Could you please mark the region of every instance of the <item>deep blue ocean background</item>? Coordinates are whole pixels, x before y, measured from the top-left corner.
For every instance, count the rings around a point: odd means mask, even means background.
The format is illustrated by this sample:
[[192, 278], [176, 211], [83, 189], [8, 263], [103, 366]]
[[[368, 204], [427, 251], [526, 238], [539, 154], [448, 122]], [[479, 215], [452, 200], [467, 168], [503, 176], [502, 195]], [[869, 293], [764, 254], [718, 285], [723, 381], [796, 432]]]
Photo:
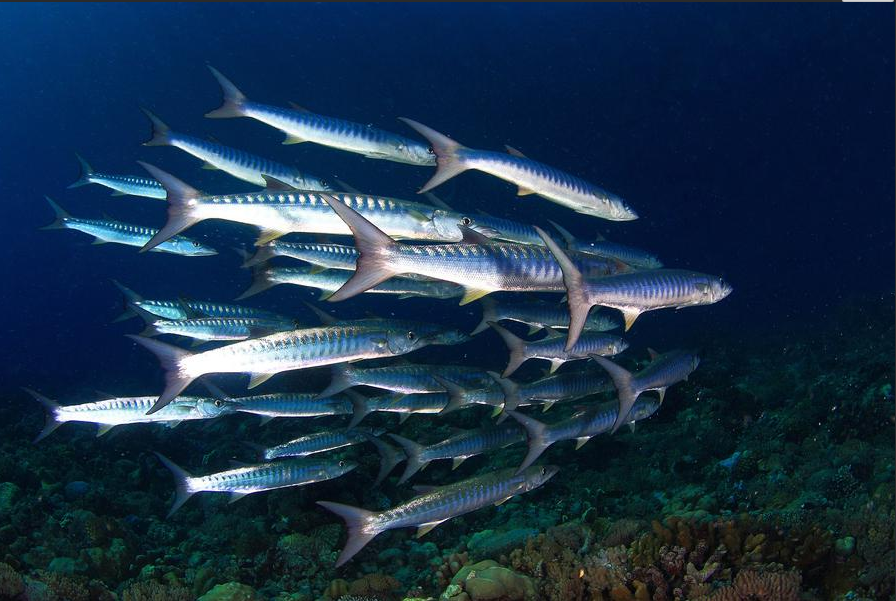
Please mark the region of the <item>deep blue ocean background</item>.
[[[14, 4], [0, 6], [0, 196], [3, 202], [0, 308], [2, 402], [39, 428], [38, 408], [18, 387], [31, 386], [65, 402], [88, 398], [96, 389], [133, 395], [161, 392], [161, 374], [155, 359], [123, 336], [140, 330], [137, 322], [111, 323], [123, 307], [112, 278], [148, 297], [232, 301], [251, 281], [232, 248], [253, 244], [253, 229], [210, 220], [187, 231], [220, 250], [215, 258], [188, 258], [112, 245], [94, 247], [83, 233], [38, 230], [54, 218], [42, 197], [47, 194], [75, 216], [114, 218], [159, 228], [164, 221], [164, 203], [150, 199], [114, 197], [98, 186], [65, 189], [78, 177], [77, 151], [100, 172], [143, 174], [136, 160], [151, 162], [204, 190], [223, 193], [254, 189], [172, 148], [143, 148], [151, 129], [139, 106], [152, 109], [176, 131], [210, 137], [330, 179], [336, 176], [367, 192], [413, 200], [432, 169], [374, 160], [310, 144], [283, 147], [280, 132], [248, 119], [209, 120], [202, 114], [220, 105], [220, 90], [205, 65], [217, 67], [253, 100], [280, 106], [293, 101], [315, 111], [415, 137], [396, 117], [415, 118], [473, 148], [498, 149], [509, 143], [531, 157], [596, 182], [624, 197], [642, 218], [620, 224], [584, 217], [535, 196], [517, 198], [511, 185], [471, 171], [434, 190], [456, 209], [485, 212], [545, 227], [553, 219], [585, 239], [597, 235], [654, 251], [667, 265], [721, 275], [735, 288], [732, 296], [713, 306], [644, 314], [629, 335], [631, 357], [644, 358], [647, 348], [724, 347], [735, 364], [741, 348], [763, 348], [770, 360], [785, 355], [794, 338], [871, 307], [882, 332], [891, 329], [894, 285], [894, 9], [892, 4], [682, 5], [639, 4], [339, 5], [160, 4], [156, 5]], [[440, 301], [357, 298], [324, 307], [340, 316], [393, 315], [453, 323], [468, 332], [480, 321], [479, 306]], [[409, 357], [413, 361], [459, 360], [498, 369], [507, 361], [504, 347], [491, 331], [456, 350], [429, 349]], [[315, 300], [316, 293], [282, 285], [246, 302], [315, 322], [300, 300]], [[303, 378], [285, 373], [268, 383], [266, 392], [283, 388]], [[229, 393], [242, 394], [245, 380], [225, 377]], [[326, 373], [311, 378], [323, 386]]]

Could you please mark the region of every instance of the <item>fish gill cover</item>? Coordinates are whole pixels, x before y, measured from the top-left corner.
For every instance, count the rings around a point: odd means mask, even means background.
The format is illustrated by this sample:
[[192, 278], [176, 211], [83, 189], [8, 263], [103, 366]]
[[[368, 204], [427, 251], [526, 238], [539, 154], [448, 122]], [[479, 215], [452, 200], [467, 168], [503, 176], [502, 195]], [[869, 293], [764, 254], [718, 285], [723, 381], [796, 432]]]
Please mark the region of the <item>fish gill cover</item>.
[[888, 599], [894, 594], [893, 6], [481, 6], [77, 5], [2, 8], [6, 90], [4, 265], [5, 399], [0, 412], [0, 599], [443, 599], [449, 601], [566, 599]]

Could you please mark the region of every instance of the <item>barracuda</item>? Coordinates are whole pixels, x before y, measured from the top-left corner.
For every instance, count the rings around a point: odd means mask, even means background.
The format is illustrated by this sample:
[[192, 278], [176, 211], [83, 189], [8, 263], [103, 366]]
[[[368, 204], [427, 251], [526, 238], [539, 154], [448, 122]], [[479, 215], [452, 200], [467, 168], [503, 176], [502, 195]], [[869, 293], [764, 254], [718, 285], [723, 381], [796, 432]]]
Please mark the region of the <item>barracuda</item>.
[[339, 477], [355, 469], [358, 465], [354, 462], [319, 459], [294, 459], [254, 465], [244, 465], [233, 469], [204, 476], [193, 476], [159, 453], [155, 453], [159, 460], [171, 471], [176, 483], [176, 491], [175, 500], [168, 514], [168, 518], [196, 492], [226, 492], [231, 494], [230, 502], [234, 502], [250, 494], [283, 488], [311, 484]]
[[155, 401], [157, 397], [114, 397], [95, 402], [64, 406], [33, 390], [27, 388], [23, 389], [44, 406], [47, 412], [45, 427], [33, 442], [44, 439], [62, 424], [68, 422], [84, 422], [98, 425], [97, 436], [101, 436], [116, 426], [137, 423], [164, 423], [172, 428], [184, 420], [210, 419], [234, 412], [236, 408], [234, 403], [219, 399], [200, 397], [178, 397], [162, 410], [151, 415], [146, 414]]
[[407, 457], [407, 465], [397, 484], [403, 484], [416, 473], [428, 466], [430, 462], [442, 459], [452, 459], [452, 470], [456, 469], [468, 458], [512, 445], [526, 440], [525, 430], [517, 423], [511, 422], [503, 425], [485, 427], [458, 433], [438, 443], [426, 446], [394, 434], [388, 434], [391, 438], [401, 445]]
[[270, 180], [263, 176], [269, 176], [299, 190], [318, 190], [327, 191], [333, 189], [326, 181], [318, 177], [300, 172], [298, 169], [240, 150], [184, 134], [174, 132], [152, 112], [142, 109], [152, 123], [152, 138], [142, 145], [147, 146], [173, 146], [205, 162], [204, 168], [221, 170], [238, 179], [263, 187], [267, 186]]
[[565, 240], [568, 250], [608, 258], [617, 259], [637, 269], [658, 269], [663, 267], [663, 263], [655, 256], [641, 249], [608, 241], [599, 236], [597, 242], [584, 242], [575, 238], [570, 232], [555, 222], [549, 221], [552, 225], [561, 235]]
[[270, 460], [287, 457], [301, 457], [367, 442], [370, 436], [379, 436], [385, 431], [381, 429], [374, 430], [364, 429], [348, 429], [344, 430], [318, 432], [300, 437], [272, 447], [260, 449], [261, 460]]
[[435, 380], [433, 376], [441, 376], [466, 387], [475, 388], [484, 388], [494, 384], [486, 372], [477, 368], [446, 365], [419, 365], [411, 364], [395, 365], [376, 368], [358, 368], [345, 363], [341, 363], [331, 366], [331, 381], [328, 387], [319, 394], [320, 397], [328, 397], [355, 386], [368, 386], [404, 394], [446, 392], [445, 388]]
[[[548, 425], [528, 416], [515, 412], [509, 412], [526, 430], [529, 449], [526, 457], [518, 469], [519, 473], [528, 468], [549, 447], [556, 442], [575, 439], [577, 451], [594, 436], [614, 431], [614, 425], [618, 418], [618, 405], [613, 402], [601, 404], [587, 410], [579, 412], [569, 418], [555, 424]], [[635, 405], [627, 420], [633, 427], [635, 422], [648, 418], [658, 409], [661, 403], [654, 399], [643, 399]]]
[[153, 179], [131, 175], [115, 175], [96, 172], [83, 157], [76, 153], [76, 157], [79, 162], [81, 171], [78, 180], [68, 186], [69, 189], [91, 184], [97, 184], [113, 190], [112, 195], [117, 196], [130, 195], [165, 200], [166, 192], [159, 182]]
[[215, 317], [256, 318], [281, 322], [290, 320], [286, 317], [269, 311], [236, 305], [222, 304], [202, 301], [146, 299], [113, 279], [113, 283], [121, 292], [125, 298], [126, 311], [115, 321], [119, 321], [137, 315], [132, 306], [136, 306], [144, 311], [167, 320], [182, 320], [198, 316]]
[[686, 270], [665, 269], [649, 270], [620, 274], [601, 279], [596, 279], [585, 277], [571, 259], [546, 233], [539, 229], [540, 234], [562, 268], [564, 284], [567, 291], [570, 319], [566, 350], [573, 347], [582, 331], [591, 307], [598, 305], [620, 310], [623, 314], [626, 332], [642, 312], [665, 308], [679, 308], [717, 303], [732, 292], [731, 286], [719, 277]]
[[[41, 228], [45, 230], [68, 229], [79, 231], [95, 237], [93, 244], [100, 244], [111, 243], [129, 246], [142, 247], [157, 234], [158, 230], [140, 226], [109, 220], [84, 219], [71, 216], [49, 197], [45, 197], [47, 201], [55, 213], [55, 220], [50, 224]], [[218, 254], [216, 250], [195, 240], [181, 236], [173, 236], [150, 250], [185, 256], [209, 256]]]
[[277, 257], [285, 257], [303, 261], [324, 269], [354, 270], [357, 257], [357, 250], [352, 246], [333, 244], [311, 243], [295, 243], [275, 240], [258, 247], [254, 255], [244, 261], [243, 267], [251, 267], [264, 263]]
[[605, 369], [612, 379], [617, 392], [619, 408], [618, 416], [613, 426], [612, 432], [616, 431], [623, 422], [642, 393], [651, 390], [658, 391], [660, 403], [663, 401], [666, 389], [673, 384], [687, 380], [689, 376], [699, 365], [700, 359], [695, 353], [678, 350], [665, 353], [661, 355], [650, 349], [651, 363], [642, 370], [634, 374], [603, 357], [592, 355], [592, 359]]
[[466, 170], [474, 169], [494, 176], [518, 186], [518, 196], [535, 194], [580, 213], [615, 221], [627, 221], [637, 219], [638, 215], [620, 197], [584, 180], [525, 157], [517, 150], [507, 147], [509, 153], [505, 153], [467, 148], [448, 137], [412, 119], [400, 118], [429, 141], [437, 158], [437, 172], [421, 189], [421, 193], [432, 189]]
[[[351, 272], [339, 270], [329, 270], [321, 271], [314, 267], [281, 267], [256, 267], [253, 273], [253, 281], [250, 287], [234, 300], [245, 299], [278, 285], [284, 284], [314, 288], [321, 291], [320, 300], [327, 299], [334, 292], [342, 287], [351, 276]], [[396, 295], [401, 299], [417, 297], [423, 297], [444, 299], [461, 297], [464, 293], [462, 288], [450, 283], [434, 281], [425, 281], [408, 278], [396, 278], [382, 283], [364, 292], [371, 293]]]
[[[327, 194], [321, 194], [352, 231], [359, 254], [354, 275], [327, 300], [341, 301], [361, 293], [395, 276], [408, 273], [426, 276], [462, 285], [466, 291], [460, 303], [466, 304], [494, 291], [562, 291], [562, 273], [558, 264], [546, 247], [495, 242], [461, 225], [465, 240], [458, 244], [412, 245], [398, 243], [353, 209]], [[593, 277], [614, 272], [616, 265], [596, 258], [587, 258], [580, 265]]]
[[208, 341], [240, 341], [289, 330], [293, 330], [300, 326], [293, 320], [276, 321], [253, 317], [244, 318], [240, 317], [204, 317], [178, 320], [150, 320], [141, 335], [152, 336], [169, 334], [191, 338], [199, 342]]
[[530, 468], [519, 475], [512, 468], [489, 473], [464, 480], [450, 485], [437, 487], [421, 494], [407, 502], [381, 512], [374, 512], [338, 503], [323, 501], [316, 502], [345, 520], [349, 538], [334, 566], [339, 567], [347, 562], [378, 534], [388, 530], [406, 527], [417, 527], [418, 538], [449, 519], [492, 505], [499, 505], [513, 497], [535, 489], [542, 485], [558, 472], [559, 467], [547, 465]]
[[569, 373], [549, 376], [529, 383], [521, 384], [500, 376], [496, 373], [489, 372], [501, 387], [505, 399], [504, 404], [504, 412], [515, 410], [519, 406], [531, 405], [534, 401], [543, 404], [543, 412], [547, 412], [555, 403], [576, 400], [592, 395], [613, 391], [614, 387], [610, 379], [603, 375], [597, 375], [587, 372]]
[[[233, 398], [235, 411], [262, 416], [261, 425], [265, 424], [274, 418], [311, 418], [335, 415], [349, 415], [353, 413], [353, 406], [354, 400], [337, 398], [322, 398], [312, 393], [275, 393], [264, 395], [256, 395]], [[366, 401], [361, 398], [361, 404]]]
[[628, 348], [628, 343], [619, 337], [604, 333], [584, 332], [571, 350], [565, 350], [565, 339], [560, 333], [548, 328], [548, 337], [535, 341], [526, 341], [516, 336], [505, 328], [494, 322], [487, 323], [498, 333], [508, 347], [509, 359], [502, 376], [507, 378], [529, 359], [547, 359], [551, 364], [549, 373], [553, 373], [566, 362], [587, 359], [593, 354], [612, 356], [620, 353]]
[[127, 336], [155, 354], [165, 372], [166, 387], [149, 413], [154, 413], [166, 405], [195, 379], [205, 374], [218, 373], [251, 373], [249, 388], [254, 388], [279, 372], [329, 365], [340, 362], [388, 357], [404, 354], [431, 344], [437, 344], [464, 339], [462, 334], [448, 330], [422, 336], [413, 330], [391, 330], [360, 326], [341, 326], [300, 329], [236, 343], [199, 353], [192, 353], [157, 340], [131, 335]]
[[206, 114], [210, 118], [227, 118], [248, 117], [280, 130], [286, 134], [285, 144], [311, 142], [376, 159], [383, 159], [407, 164], [428, 166], [435, 164], [435, 156], [427, 146], [411, 139], [366, 125], [312, 113], [302, 109], [290, 110], [249, 101], [243, 93], [217, 70], [209, 67], [222, 89], [223, 103], [221, 107]]
[[[534, 334], [545, 328], [564, 329], [568, 328], [569, 322], [569, 313], [558, 305], [544, 302], [533, 302], [506, 304], [500, 303], [489, 297], [480, 299], [483, 314], [482, 320], [470, 334], [475, 335], [488, 329], [488, 322], [498, 322], [503, 320], [520, 322], [529, 326], [528, 335]], [[594, 312], [589, 315], [584, 327], [585, 331], [593, 331], [600, 332], [612, 330], [620, 327], [620, 322], [602, 313]]]
[[[206, 195], [166, 172], [146, 163], [139, 162], [167, 190], [168, 220], [158, 234], [143, 247], [148, 250], [197, 223], [209, 219], [218, 219], [255, 226], [261, 231], [257, 243], [264, 244], [287, 233], [307, 233], [349, 235], [350, 230], [325, 202], [322, 193], [284, 190], [222, 195]], [[440, 241], [457, 241], [462, 237], [454, 218], [427, 205], [384, 197], [346, 193], [334, 193], [333, 197], [365, 215], [390, 235], [400, 239]]]

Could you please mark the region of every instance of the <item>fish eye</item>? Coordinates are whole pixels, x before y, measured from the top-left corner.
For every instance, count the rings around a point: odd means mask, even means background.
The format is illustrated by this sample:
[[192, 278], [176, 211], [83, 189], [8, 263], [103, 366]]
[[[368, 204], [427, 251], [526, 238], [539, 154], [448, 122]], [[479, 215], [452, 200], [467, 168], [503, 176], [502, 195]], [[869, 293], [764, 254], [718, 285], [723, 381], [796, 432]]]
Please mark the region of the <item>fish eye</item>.
[[427, 148], [427, 152], [430, 154], [435, 154], [434, 149], [432, 146], [430, 146]]
[[340, 460], [338, 463], [339, 468], [340, 467], [344, 467], [345, 466], [345, 462], [344, 460]]
[[416, 335], [413, 331], [408, 331], [406, 335], [407, 340], [412, 341], [416, 340], [417, 336]]
[[541, 470], [541, 475], [546, 475], [546, 468], [543, 467]]
[[465, 216], [461, 218], [461, 224], [468, 227], [473, 224], [473, 220], [469, 217]]
[[199, 242], [194, 240], [192, 243], [194, 247], [198, 248], [200, 245], [200, 243]]
[[214, 402], [215, 407], [217, 407], [219, 408], [223, 406], [223, 402], [219, 399], [216, 399]]
[[403, 143], [399, 143], [397, 147], [397, 148], [399, 151], [403, 151], [405, 149], [405, 145]]
[[319, 185], [322, 187], [328, 187], [329, 185], [327, 181], [322, 179], [320, 180], [319, 181]]

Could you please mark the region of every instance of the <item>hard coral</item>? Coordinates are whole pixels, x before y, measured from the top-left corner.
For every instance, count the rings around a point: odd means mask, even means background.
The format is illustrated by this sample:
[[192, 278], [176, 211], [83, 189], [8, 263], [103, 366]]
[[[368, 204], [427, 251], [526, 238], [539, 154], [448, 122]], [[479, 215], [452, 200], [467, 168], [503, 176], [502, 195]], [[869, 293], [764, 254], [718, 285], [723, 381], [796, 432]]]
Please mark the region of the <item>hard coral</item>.
[[349, 587], [349, 593], [354, 596], [363, 596], [386, 600], [392, 599], [401, 585], [398, 580], [390, 576], [376, 573], [374, 574], [368, 574], [352, 582]]
[[181, 586], [164, 584], [156, 581], [144, 581], [134, 583], [122, 592], [122, 601], [189, 601], [195, 598], [189, 589]]
[[24, 591], [25, 586], [22, 578], [12, 567], [5, 563], [0, 563], [0, 598], [14, 598], [19, 595]]
[[744, 570], [739, 573], [731, 586], [719, 590], [704, 599], [708, 601], [799, 601], [801, 577], [797, 571], [783, 572], [762, 572], [751, 570]]

